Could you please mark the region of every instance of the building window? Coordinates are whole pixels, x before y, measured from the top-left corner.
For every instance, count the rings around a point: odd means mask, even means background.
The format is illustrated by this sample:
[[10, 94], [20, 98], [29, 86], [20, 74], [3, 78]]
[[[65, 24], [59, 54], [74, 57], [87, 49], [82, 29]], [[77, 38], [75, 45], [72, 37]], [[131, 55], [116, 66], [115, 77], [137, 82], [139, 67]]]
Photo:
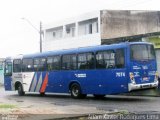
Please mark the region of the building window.
[[98, 22], [96, 22], [96, 31], [98, 34]]
[[45, 35], [47, 40], [50, 40], [55, 39], [53, 40], [58, 39], [62, 38], [63, 28], [63, 26], [58, 26], [60, 27], [51, 28], [46, 30], [46, 34]]
[[56, 37], [56, 32], [53, 32], [53, 37]]
[[71, 23], [73, 24], [69, 24], [65, 26], [65, 34], [66, 32], [65, 37], [74, 37], [75, 35], [75, 23]]
[[84, 21], [80, 21], [78, 24], [78, 35], [84, 35], [98, 33], [98, 18], [92, 18], [94, 19], [89, 19]]
[[70, 34], [70, 28], [67, 28], [66, 31], [67, 34]]
[[72, 33], [72, 37], [76, 36], [75, 35], [75, 27], [74, 27], [72, 28], [71, 29]]
[[92, 34], [92, 24], [89, 24], [89, 32], [87, 33]]

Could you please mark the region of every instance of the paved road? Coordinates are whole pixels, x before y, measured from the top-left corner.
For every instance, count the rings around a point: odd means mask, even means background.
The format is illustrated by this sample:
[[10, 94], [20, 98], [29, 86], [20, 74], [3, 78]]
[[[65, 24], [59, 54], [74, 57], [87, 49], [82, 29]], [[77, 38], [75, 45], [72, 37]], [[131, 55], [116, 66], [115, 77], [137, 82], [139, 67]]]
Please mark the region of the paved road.
[[21, 97], [17, 95], [17, 92], [5, 92], [2, 87], [1, 89], [0, 87], [0, 104], [11, 104], [16, 105], [16, 107], [8, 110], [0, 109], [0, 112], [6, 114], [6, 112], [10, 113], [19, 114], [61, 114], [59, 115], [65, 114], [63, 115], [70, 114], [81, 114], [100, 113], [104, 113], [122, 111], [126, 111], [132, 113], [151, 113], [155, 114], [159, 113], [160, 115], [160, 97], [133, 96], [113, 95], [109, 95], [107, 96], [103, 99], [98, 99], [98, 100], [91, 96], [91, 95], [84, 99], [73, 99], [67, 94], [60, 94], [62, 95], [54, 94], [48, 94], [47, 96], [43, 97], [38, 94], [26, 94], [25, 96], [21, 96]]

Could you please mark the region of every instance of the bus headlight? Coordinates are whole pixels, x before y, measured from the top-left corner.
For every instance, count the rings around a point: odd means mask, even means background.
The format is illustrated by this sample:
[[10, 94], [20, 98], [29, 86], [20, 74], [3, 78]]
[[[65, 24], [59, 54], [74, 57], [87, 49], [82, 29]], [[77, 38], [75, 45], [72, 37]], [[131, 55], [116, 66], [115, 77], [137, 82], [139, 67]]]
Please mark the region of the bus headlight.
[[131, 72], [129, 73], [130, 77], [131, 83], [136, 84], [135, 81], [134, 74]]

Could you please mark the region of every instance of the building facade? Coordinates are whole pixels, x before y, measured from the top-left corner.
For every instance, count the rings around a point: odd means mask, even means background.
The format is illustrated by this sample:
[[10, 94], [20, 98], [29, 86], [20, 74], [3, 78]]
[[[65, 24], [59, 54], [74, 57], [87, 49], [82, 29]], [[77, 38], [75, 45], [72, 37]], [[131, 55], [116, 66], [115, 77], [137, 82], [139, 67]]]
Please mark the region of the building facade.
[[99, 45], [101, 44], [100, 40], [100, 16], [99, 12], [96, 12], [92, 13], [86, 14], [77, 18], [75, 18], [63, 21], [58, 23], [50, 24], [45, 26], [43, 32], [44, 30], [44, 40], [42, 45], [43, 51], [57, 50], [61, 49], [65, 49], [81, 47], [88, 46]]

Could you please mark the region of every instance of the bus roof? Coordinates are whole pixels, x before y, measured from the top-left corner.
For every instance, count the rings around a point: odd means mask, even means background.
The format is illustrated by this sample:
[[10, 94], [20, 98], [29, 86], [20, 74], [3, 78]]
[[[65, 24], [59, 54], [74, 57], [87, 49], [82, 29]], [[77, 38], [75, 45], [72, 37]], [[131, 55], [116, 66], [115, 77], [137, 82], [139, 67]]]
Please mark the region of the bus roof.
[[37, 53], [25, 55], [23, 55], [23, 58], [32, 58], [45, 57], [55, 55], [70, 54], [78, 53], [91, 52], [98, 51], [106, 49], [106, 50], [109, 49], [113, 49], [124, 48], [129, 45], [134, 44], [150, 44], [152, 43], [144, 42], [125, 42], [121, 43], [108, 45], [102, 45], [94, 46], [84, 47], [69, 49], [58, 50], [54, 51], [50, 51], [41, 53]]

